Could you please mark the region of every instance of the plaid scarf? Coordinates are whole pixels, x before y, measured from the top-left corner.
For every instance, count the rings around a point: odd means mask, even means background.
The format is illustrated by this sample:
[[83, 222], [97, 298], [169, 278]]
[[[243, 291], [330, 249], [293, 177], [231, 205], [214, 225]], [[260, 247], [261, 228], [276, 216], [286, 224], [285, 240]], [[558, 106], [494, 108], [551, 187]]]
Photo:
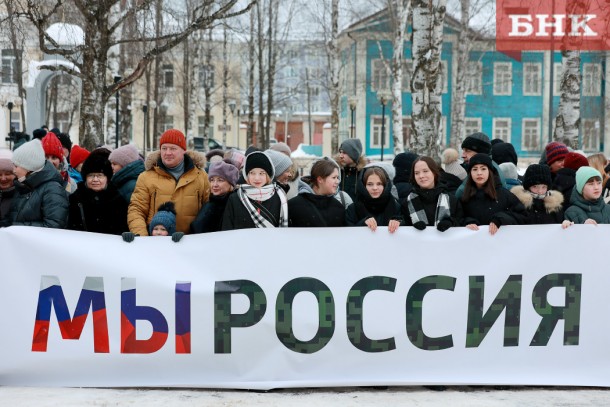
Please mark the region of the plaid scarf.
[[[419, 195], [412, 191], [407, 198], [407, 203], [412, 224], [422, 221], [428, 225], [429, 223]], [[435, 227], [439, 221], [450, 217], [450, 204], [449, 195], [445, 193], [440, 193], [438, 197], [434, 223]]]
[[[276, 227], [273, 223], [277, 223], [278, 227], [288, 227], [288, 216], [287, 199], [283, 190], [278, 186], [274, 184], [270, 184], [261, 188], [257, 188], [249, 185], [242, 185], [238, 190], [238, 195], [242, 203], [251, 217], [254, 223], [256, 228], [271, 228]], [[276, 220], [274, 215], [267, 210], [264, 206], [260, 205], [255, 206], [253, 201], [260, 202], [265, 201], [273, 197], [277, 193], [280, 199], [281, 206], [279, 222]]]

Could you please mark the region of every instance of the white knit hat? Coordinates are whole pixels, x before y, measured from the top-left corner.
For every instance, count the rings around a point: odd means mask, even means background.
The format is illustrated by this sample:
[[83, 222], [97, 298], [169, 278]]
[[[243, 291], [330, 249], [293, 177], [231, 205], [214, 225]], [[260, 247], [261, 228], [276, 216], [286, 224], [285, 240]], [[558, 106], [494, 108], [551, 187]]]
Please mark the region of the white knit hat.
[[13, 170], [12, 155], [12, 151], [8, 149], [0, 149], [0, 171], [8, 171], [12, 172]]
[[39, 139], [35, 139], [25, 143], [16, 149], [13, 153], [12, 160], [15, 166], [21, 167], [29, 171], [39, 171], [44, 167], [45, 161], [45, 152]]

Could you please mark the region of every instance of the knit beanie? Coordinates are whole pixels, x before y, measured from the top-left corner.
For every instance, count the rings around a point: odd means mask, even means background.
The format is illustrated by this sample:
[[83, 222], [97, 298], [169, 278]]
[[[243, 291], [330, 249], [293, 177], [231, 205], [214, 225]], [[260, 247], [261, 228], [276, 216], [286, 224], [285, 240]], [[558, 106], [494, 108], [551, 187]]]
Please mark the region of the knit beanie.
[[113, 174], [112, 168], [106, 152], [102, 151], [98, 152], [95, 149], [83, 163], [81, 173], [84, 180], [88, 174], [93, 173], [103, 173], [110, 180]]
[[291, 159], [283, 153], [269, 149], [265, 152], [269, 157], [274, 167], [275, 173], [278, 176], [284, 173], [284, 172], [292, 167], [293, 163]]
[[565, 157], [569, 151], [566, 145], [562, 143], [558, 142], [551, 142], [545, 147], [546, 157], [546, 161], [549, 166], [555, 162], [566, 158]]
[[133, 162], [140, 160], [139, 152], [135, 146], [130, 144], [127, 144], [116, 149], [111, 152], [108, 159], [111, 163], [115, 163], [124, 167]]
[[500, 164], [510, 162], [516, 166], [518, 161], [517, 154], [514, 147], [511, 143], [503, 142], [499, 142], [501, 143], [496, 143], [491, 146], [491, 154], [493, 161], [500, 165]]
[[70, 155], [70, 164], [72, 168], [75, 168], [86, 160], [90, 154], [88, 150], [77, 145], [73, 145]]
[[42, 139], [42, 145], [45, 155], [53, 156], [63, 160], [64, 156], [63, 151], [63, 147], [58, 137], [52, 132], [48, 132]]
[[0, 149], [0, 171], [6, 171], [13, 172], [14, 168], [13, 162], [12, 161], [12, 157], [13, 155], [11, 150], [7, 149]]
[[35, 129], [33, 132], [33, 137], [41, 140], [47, 133], [48, 132], [44, 129], [40, 128], [41, 129]]
[[448, 148], [442, 152], [442, 163], [444, 164], [444, 168], [445, 172], [453, 175], [457, 177], [463, 181], [467, 177], [467, 173], [465, 169], [460, 164], [458, 160], [459, 154], [457, 150], [452, 148]]
[[257, 147], [255, 145], [252, 145], [248, 146], [245, 152], [245, 156], [247, 156], [251, 154], [253, 152], [258, 151], [260, 152], [261, 150]]
[[149, 235], [152, 235], [152, 232], [155, 226], [160, 225], [164, 226], [170, 236], [176, 231], [176, 215], [175, 206], [173, 202], [169, 201], [160, 205], [157, 212], [153, 217], [149, 226]]
[[259, 168], [263, 169], [269, 176], [273, 180], [275, 177], [275, 173], [273, 164], [271, 160], [267, 154], [263, 152], [259, 151], [254, 151], [247, 156], [245, 160], [245, 164], [243, 168], [243, 175], [246, 180], [248, 178], [248, 174], [252, 169]]
[[525, 190], [529, 190], [530, 187], [541, 184], [545, 185], [549, 188], [551, 188], [552, 182], [551, 174], [549, 166], [542, 164], [533, 164], [528, 166], [525, 173], [523, 177], [523, 186]]
[[214, 157], [220, 157], [221, 161], [224, 157], [224, 151], [220, 149], [213, 149], [206, 153], [205, 155], [208, 162], [212, 162]]
[[344, 152], [356, 163], [357, 163], [362, 154], [363, 149], [360, 139], [347, 139], [340, 144], [339, 150]]
[[565, 155], [564, 162], [564, 168], [569, 168], [574, 170], [578, 170], [580, 168], [584, 166], [589, 166], [588, 159], [583, 155], [579, 153], [575, 152], [570, 152]]
[[282, 142], [278, 142], [271, 145], [269, 148], [271, 150], [277, 151], [286, 155], [290, 157], [292, 153], [291, 149], [286, 143]]
[[493, 164], [491, 157], [487, 154], [483, 153], [479, 153], [471, 157], [469, 161], [469, 173], [475, 165], [480, 164], [486, 165], [490, 170], [497, 173], [497, 171]]
[[466, 148], [467, 149], [474, 151], [478, 153], [490, 154], [491, 150], [491, 143], [489, 137], [485, 134], [481, 132], [475, 132], [464, 139], [461, 146], [462, 149]]
[[60, 134], [56, 134], [61, 143], [63, 148], [65, 148], [69, 151], [71, 151], [72, 146], [72, 142], [68, 134], [64, 133], [58, 133]]
[[502, 171], [502, 173], [505, 179], [518, 179], [518, 169], [516, 165], [511, 162], [504, 162], [506, 163], [499, 164], [500, 171]]
[[233, 149], [225, 153], [224, 157], [224, 161], [228, 163], [233, 165], [239, 169], [241, 169], [242, 168], [245, 161], [245, 155], [240, 152], [240, 151]]
[[44, 167], [46, 159], [45, 156], [45, 152], [39, 139], [35, 139], [20, 145], [13, 153], [12, 160], [15, 166], [18, 166], [33, 172], [39, 171]]
[[584, 166], [579, 168], [576, 172], [576, 188], [578, 193], [582, 195], [582, 192], [585, 185], [592, 177], [597, 177], [602, 181], [601, 173], [593, 167], [588, 166]]
[[186, 139], [183, 133], [176, 129], [169, 129], [164, 132], [161, 136], [159, 143], [160, 148], [165, 143], [175, 144], [185, 150], [187, 149], [186, 144]]
[[208, 178], [210, 179], [213, 177], [219, 177], [225, 180], [234, 187], [238, 181], [239, 175], [239, 171], [234, 165], [227, 163], [223, 161], [218, 161], [220, 162], [215, 162], [210, 165], [208, 173]]

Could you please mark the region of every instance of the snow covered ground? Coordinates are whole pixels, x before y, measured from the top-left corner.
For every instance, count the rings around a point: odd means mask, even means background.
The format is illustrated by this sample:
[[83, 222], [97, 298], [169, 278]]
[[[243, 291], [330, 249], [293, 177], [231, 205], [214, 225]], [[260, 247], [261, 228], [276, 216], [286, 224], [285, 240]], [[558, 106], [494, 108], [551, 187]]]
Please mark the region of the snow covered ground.
[[264, 392], [215, 390], [145, 389], [100, 389], [0, 387], [0, 406], [38, 407], [103, 406], [144, 406], [148, 407], [207, 406], [298, 406], [308, 407], [315, 406], [383, 406], [387, 407], [400, 405], [417, 406], [449, 406], [453, 407], [500, 406], [606, 406], [610, 405], [610, 390], [595, 388], [512, 387], [507, 390], [496, 390], [492, 388], [460, 386], [451, 387], [444, 391], [437, 391], [422, 387], [396, 387], [385, 390], [366, 388], [295, 389]]

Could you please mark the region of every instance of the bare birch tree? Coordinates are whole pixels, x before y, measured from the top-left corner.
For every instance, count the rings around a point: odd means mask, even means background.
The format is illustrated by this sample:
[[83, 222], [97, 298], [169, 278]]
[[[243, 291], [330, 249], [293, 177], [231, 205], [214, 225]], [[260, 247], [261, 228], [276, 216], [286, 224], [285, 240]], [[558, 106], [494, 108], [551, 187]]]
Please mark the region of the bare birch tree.
[[[145, 29], [147, 22], [155, 21], [155, 6], [158, 0], [142, 0], [131, 3], [121, 11], [121, 0], [57, 0], [53, 2], [16, 2], [20, 7], [14, 9], [14, 15], [28, 20], [37, 28], [39, 46], [42, 51], [51, 55], [60, 55], [67, 59], [75, 68], [64, 66], [48, 67], [44, 69], [60, 70], [81, 78], [83, 86], [80, 119], [80, 128], [81, 144], [88, 148], [93, 148], [98, 144], [103, 133], [103, 121], [105, 105], [114, 93], [130, 85], [144, 74], [147, 67], [155, 58], [173, 48], [197, 30], [209, 27], [219, 21], [247, 12], [255, 3], [251, 0], [244, 4], [238, 0], [203, 0], [183, 19], [172, 19], [171, 11], [163, 14], [163, 31], [157, 36], [154, 30]], [[109, 68], [109, 52], [112, 47], [122, 44], [144, 44], [144, 52], [139, 58], [132, 71], [117, 83], [111, 82]], [[83, 42], [73, 47], [61, 46], [45, 32], [51, 23], [62, 19], [66, 11], [79, 11], [75, 21], [64, 21], [82, 26], [84, 33]], [[118, 35], [126, 20], [133, 17], [142, 23], [137, 35], [132, 38]]]
[[446, 9], [446, 0], [414, 0], [413, 5], [413, 76], [411, 80], [412, 101], [413, 111], [412, 115], [413, 137], [411, 143], [412, 151], [433, 157], [438, 157], [441, 134], [442, 102], [442, 66], [440, 61], [443, 39], [444, 20]]

